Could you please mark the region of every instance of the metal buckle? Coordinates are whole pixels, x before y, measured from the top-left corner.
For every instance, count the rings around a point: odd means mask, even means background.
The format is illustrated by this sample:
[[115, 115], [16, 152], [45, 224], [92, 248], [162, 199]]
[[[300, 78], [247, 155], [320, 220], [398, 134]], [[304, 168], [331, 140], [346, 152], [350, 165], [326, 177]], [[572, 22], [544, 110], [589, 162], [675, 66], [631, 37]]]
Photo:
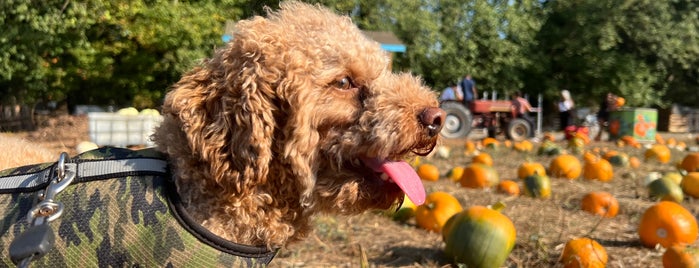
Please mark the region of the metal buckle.
[[77, 172], [77, 168], [76, 164], [66, 163], [68, 159], [67, 153], [63, 152], [60, 156], [55, 171], [55, 176], [50, 181], [44, 192], [39, 197], [40, 202], [34, 206], [32, 210], [30, 210], [27, 216], [27, 222], [33, 225], [38, 225], [55, 220], [63, 213], [63, 203], [54, 201], [55, 196], [70, 185], [76, 176]]
[[48, 185], [43, 193], [39, 193], [38, 199], [41, 200], [27, 213], [27, 220], [30, 226], [22, 233], [13, 239], [10, 245], [9, 250], [11, 260], [20, 267], [27, 267], [33, 259], [40, 258], [51, 250], [55, 242], [55, 235], [48, 223], [55, 220], [61, 216], [64, 208], [63, 204], [54, 200], [57, 195], [72, 183], [77, 173], [77, 165], [72, 163], [65, 163], [69, 160], [67, 153], [63, 152], [59, 157], [53, 176]]

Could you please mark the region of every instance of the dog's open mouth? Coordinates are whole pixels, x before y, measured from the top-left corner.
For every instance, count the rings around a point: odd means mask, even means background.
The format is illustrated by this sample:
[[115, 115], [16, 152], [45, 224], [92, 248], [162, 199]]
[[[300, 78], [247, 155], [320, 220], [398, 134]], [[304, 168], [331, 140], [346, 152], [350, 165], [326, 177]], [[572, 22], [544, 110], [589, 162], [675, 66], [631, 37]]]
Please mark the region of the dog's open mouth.
[[413, 168], [407, 163], [403, 161], [393, 161], [384, 159], [372, 158], [362, 158], [362, 163], [377, 173], [382, 173], [378, 176], [384, 179], [389, 179], [401, 188], [411, 201], [417, 205], [420, 205], [424, 203], [426, 196], [425, 190], [421, 180]]

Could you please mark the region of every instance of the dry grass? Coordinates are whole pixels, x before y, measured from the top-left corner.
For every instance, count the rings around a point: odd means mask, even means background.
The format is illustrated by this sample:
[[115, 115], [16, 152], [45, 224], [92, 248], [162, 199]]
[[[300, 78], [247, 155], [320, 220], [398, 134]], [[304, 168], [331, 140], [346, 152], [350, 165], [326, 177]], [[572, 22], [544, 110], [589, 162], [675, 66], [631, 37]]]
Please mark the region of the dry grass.
[[[525, 197], [509, 197], [490, 190], [464, 189], [444, 178], [436, 182], [424, 182], [427, 192], [446, 191], [457, 197], [464, 207], [475, 205], [488, 205], [501, 201], [507, 205], [503, 213], [513, 220], [517, 231], [517, 242], [505, 265], [509, 267], [561, 267], [557, 261], [565, 242], [573, 237], [588, 236], [596, 240], [605, 247], [609, 255], [608, 267], [663, 267], [660, 260], [663, 250], [641, 247], [636, 230], [640, 216], [644, 210], [656, 202], [649, 198], [643, 184], [644, 178], [649, 171], [674, 171], [673, 165], [645, 162], [637, 169], [615, 167], [614, 179], [608, 183], [580, 179], [571, 181], [552, 177], [552, 198], [547, 200], [542, 200]], [[442, 254], [443, 243], [440, 235], [423, 230], [415, 226], [414, 219], [404, 223], [395, 222], [379, 212], [369, 212], [354, 217], [320, 216], [315, 219], [316, 229], [306, 240], [282, 249], [272, 263], [271, 267], [360, 267], [364, 264], [373, 267], [451, 267], [450, 263]], [[36, 146], [58, 155], [59, 151], [67, 151], [73, 156], [77, 143], [88, 139], [86, 117], [62, 117], [46, 123], [38, 131], [12, 134], [13, 139], [26, 139]], [[620, 201], [620, 214], [612, 219], [602, 219], [580, 211], [580, 200], [585, 193], [600, 190], [611, 192]], [[548, 166], [552, 157], [521, 154], [507, 148], [502, 148], [496, 151], [486, 151], [493, 156], [495, 167], [501, 179], [516, 180], [516, 169], [527, 157]], [[438, 166], [443, 173], [456, 166], [464, 166], [470, 163], [470, 157], [463, 154], [463, 141], [448, 140], [443, 143], [452, 148], [450, 159], [422, 159]], [[630, 155], [642, 158], [644, 149], [628, 148], [618, 148], [610, 142], [592, 143], [589, 147], [605, 147], [626, 152]], [[699, 201], [687, 197], [682, 204], [696, 216], [699, 211]], [[674, 150], [671, 163], [681, 160], [686, 153]], [[695, 142], [687, 140], [687, 145]], [[6, 140], [7, 134], [0, 139]]]
[[[458, 198], [464, 207], [475, 205], [489, 205], [500, 201], [507, 205], [503, 213], [513, 220], [517, 231], [517, 242], [505, 265], [509, 267], [562, 267], [558, 260], [565, 242], [574, 237], [588, 236], [596, 240], [605, 247], [609, 255], [608, 267], [662, 267], [661, 258], [664, 249], [651, 249], [641, 246], [636, 230], [640, 217], [645, 209], [656, 202], [648, 197], [643, 181], [649, 171], [667, 172], [676, 170], [671, 164], [661, 164], [649, 161], [636, 170], [626, 167], [615, 167], [614, 179], [607, 183], [582, 179], [572, 180], [552, 178], [552, 198], [543, 200], [526, 197], [509, 197], [491, 190], [479, 190], [463, 188], [443, 178], [436, 182], [424, 182], [427, 192], [446, 191]], [[448, 267], [452, 266], [442, 254], [443, 243], [439, 234], [427, 232], [415, 226], [414, 219], [405, 224], [392, 221], [382, 214], [370, 212], [356, 217], [319, 217], [315, 223], [319, 227], [308, 240], [282, 250], [273, 263], [273, 267], [360, 267], [361, 249], [365, 249], [371, 267]], [[620, 214], [613, 218], [603, 219], [583, 212], [579, 209], [582, 196], [588, 192], [601, 190], [611, 192], [620, 202]], [[495, 151], [486, 151], [494, 157], [494, 165], [501, 179], [517, 180], [516, 175], [517, 166], [528, 158], [548, 166], [552, 157], [518, 153], [506, 147]], [[449, 159], [430, 158], [422, 160], [437, 165], [443, 173], [456, 166], [464, 166], [470, 163], [470, 157], [463, 155], [463, 141], [444, 141], [452, 150]], [[644, 149], [620, 148], [610, 142], [598, 142], [588, 146], [618, 150], [643, 159]], [[699, 211], [699, 201], [687, 197], [682, 204], [696, 215]], [[686, 153], [674, 149], [671, 163], [679, 162]]]

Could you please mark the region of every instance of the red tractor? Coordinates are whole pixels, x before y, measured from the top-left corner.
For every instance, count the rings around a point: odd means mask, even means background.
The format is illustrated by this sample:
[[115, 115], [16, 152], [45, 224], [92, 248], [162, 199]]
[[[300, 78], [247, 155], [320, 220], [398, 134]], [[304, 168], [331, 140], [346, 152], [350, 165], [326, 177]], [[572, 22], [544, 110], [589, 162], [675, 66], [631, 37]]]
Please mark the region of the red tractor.
[[491, 138], [499, 134], [505, 134], [507, 138], [518, 141], [534, 136], [534, 125], [539, 125], [541, 110], [537, 113], [537, 117], [533, 119], [528, 119], [513, 109], [512, 101], [508, 100], [476, 100], [471, 102], [468, 108], [462, 103], [458, 101], [443, 101], [440, 106], [446, 113], [445, 123], [441, 131], [441, 135], [446, 138], [465, 138], [474, 128], [485, 129]]

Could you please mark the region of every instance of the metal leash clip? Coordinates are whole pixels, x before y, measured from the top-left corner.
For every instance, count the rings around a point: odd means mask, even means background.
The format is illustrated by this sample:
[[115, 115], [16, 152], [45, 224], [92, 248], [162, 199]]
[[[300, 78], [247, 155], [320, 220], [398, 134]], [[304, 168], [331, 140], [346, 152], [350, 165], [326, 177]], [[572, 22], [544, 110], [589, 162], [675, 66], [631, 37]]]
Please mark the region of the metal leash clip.
[[70, 185], [76, 176], [77, 170], [76, 164], [70, 163], [65, 163], [69, 160], [67, 153], [63, 152], [60, 156], [55, 168], [53, 176], [44, 192], [38, 194], [38, 203], [31, 209], [27, 215], [27, 220], [30, 225], [26, 230], [15, 238], [10, 245], [9, 250], [11, 260], [20, 267], [27, 267], [33, 259], [42, 257], [53, 247], [55, 240], [55, 235], [48, 223], [60, 217], [64, 208], [62, 203], [54, 200], [57, 194]]

